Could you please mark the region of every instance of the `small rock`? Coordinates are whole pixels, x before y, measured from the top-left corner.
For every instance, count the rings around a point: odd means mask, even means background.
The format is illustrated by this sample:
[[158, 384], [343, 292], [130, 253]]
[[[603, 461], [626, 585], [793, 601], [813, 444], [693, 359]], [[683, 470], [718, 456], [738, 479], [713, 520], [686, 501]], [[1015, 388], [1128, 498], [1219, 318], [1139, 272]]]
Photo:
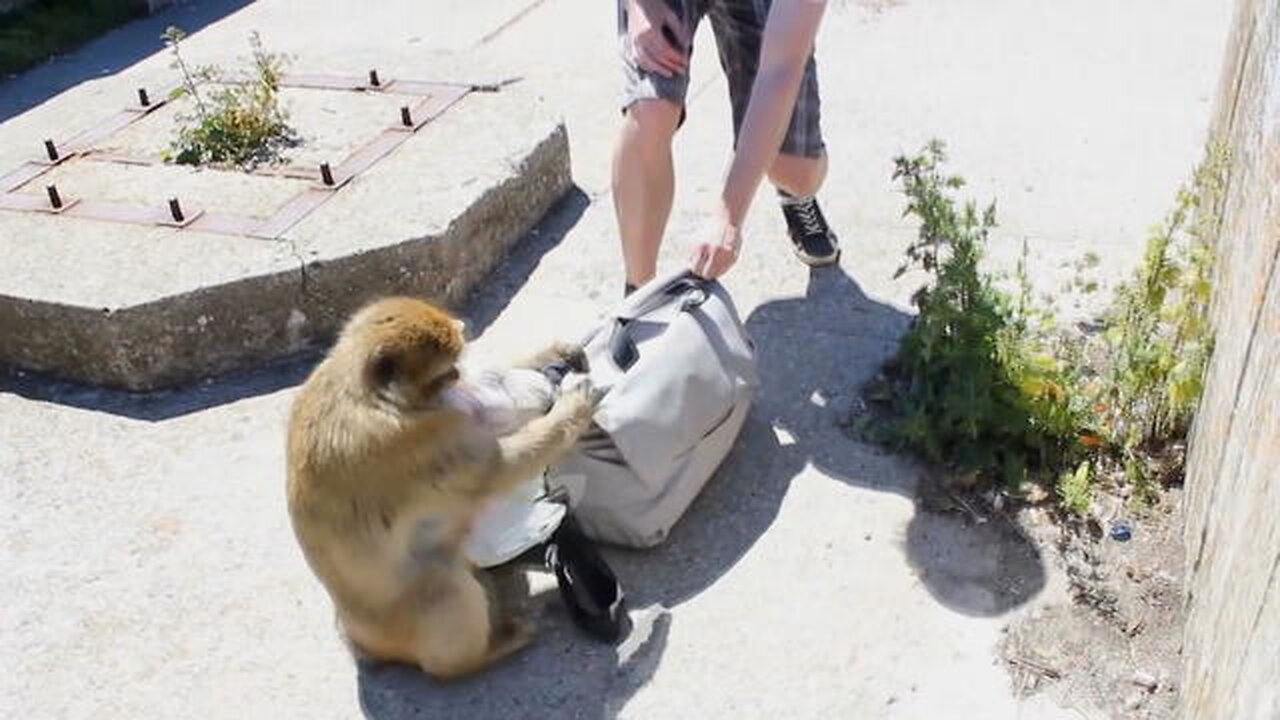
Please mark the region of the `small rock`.
[[1127, 698], [1124, 704], [1124, 708], [1129, 711], [1135, 711], [1141, 708], [1144, 702], [1145, 698], [1144, 694], [1135, 693]]
[[1101, 539], [1103, 535], [1103, 529], [1101, 523], [1095, 518], [1091, 517], [1087, 519], [1085, 524], [1089, 537], [1095, 540]]
[[867, 541], [871, 541], [872, 539], [872, 534], [868, 533], [864, 535], [864, 540]]
[[1160, 683], [1157, 678], [1151, 674], [1143, 671], [1135, 671], [1131, 679], [1133, 683], [1148, 690], [1150, 692], [1154, 692]]

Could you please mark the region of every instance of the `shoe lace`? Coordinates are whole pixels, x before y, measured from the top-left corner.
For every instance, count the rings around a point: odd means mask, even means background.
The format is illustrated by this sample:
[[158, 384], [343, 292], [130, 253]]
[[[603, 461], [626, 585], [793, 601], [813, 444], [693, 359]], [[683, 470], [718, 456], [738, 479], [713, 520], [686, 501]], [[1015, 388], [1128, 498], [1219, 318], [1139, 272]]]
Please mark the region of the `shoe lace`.
[[825, 232], [822, 221], [818, 214], [818, 210], [816, 202], [810, 201], [805, 203], [794, 206], [806, 234], [821, 234]]

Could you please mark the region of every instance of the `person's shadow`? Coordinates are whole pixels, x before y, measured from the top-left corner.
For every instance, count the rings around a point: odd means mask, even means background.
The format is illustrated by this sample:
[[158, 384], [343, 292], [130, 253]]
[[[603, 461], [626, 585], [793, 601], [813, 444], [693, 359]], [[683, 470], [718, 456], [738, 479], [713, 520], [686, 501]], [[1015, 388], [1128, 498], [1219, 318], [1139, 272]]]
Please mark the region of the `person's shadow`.
[[707, 588], [737, 563], [772, 523], [792, 480], [810, 465], [826, 476], [845, 483], [907, 496], [917, 507], [907, 529], [903, 551], [934, 598], [953, 611], [974, 616], [993, 616], [1025, 603], [1045, 585], [1045, 570], [1038, 549], [1010, 522], [995, 514], [976, 525], [965, 515], [933, 512], [929, 487], [920, 487], [925, 468], [879, 447], [858, 441], [848, 429], [850, 414], [862, 387], [894, 352], [911, 319], [906, 313], [868, 297], [840, 266], [812, 270], [805, 296], [768, 302], [757, 307], [744, 322], [755, 344], [762, 384], [755, 406], [732, 453], [663, 546], [649, 552], [617, 554], [616, 563], [636, 602], [671, 607]]
[[[843, 426], [861, 387], [892, 354], [911, 319], [905, 313], [871, 298], [839, 267], [812, 271], [805, 297], [766, 302], [749, 315], [745, 326], [755, 342], [763, 386], [735, 448], [664, 544], [648, 551], [606, 550], [627, 592], [635, 625], [630, 636], [615, 648], [594, 643], [575, 631], [553, 593], [542, 595], [541, 633], [529, 650], [471, 680], [449, 685], [435, 683], [406, 666], [361, 666], [359, 681], [362, 708], [369, 717], [393, 719], [424, 716], [483, 718], [530, 717], [614, 718], [635, 692], [649, 680], [661, 660], [673, 615], [667, 611], [713, 585], [749, 551], [773, 522], [792, 480], [810, 465], [832, 479], [916, 498], [919, 472], [915, 464], [853, 439]], [[927, 511], [920, 503], [907, 529], [904, 553], [932, 595], [943, 605], [965, 615], [992, 616], [1027, 602], [1044, 584], [1045, 574], [1039, 551], [1011, 525], [997, 517], [976, 526], [961, 516]]]

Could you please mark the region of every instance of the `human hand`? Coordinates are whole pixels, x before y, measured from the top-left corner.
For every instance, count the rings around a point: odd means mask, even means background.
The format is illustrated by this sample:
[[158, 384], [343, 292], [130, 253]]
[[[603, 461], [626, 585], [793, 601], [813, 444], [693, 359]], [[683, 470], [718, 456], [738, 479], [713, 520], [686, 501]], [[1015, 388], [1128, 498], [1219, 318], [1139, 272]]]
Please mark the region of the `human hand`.
[[737, 227], [727, 222], [721, 224], [717, 237], [699, 242], [694, 249], [691, 260], [691, 268], [694, 273], [706, 279], [716, 279], [729, 270], [736, 261], [742, 241], [741, 233]]
[[688, 56], [684, 46], [687, 42], [683, 22], [664, 0], [629, 0], [628, 32], [638, 65], [645, 70], [667, 77], [685, 73], [687, 69]]

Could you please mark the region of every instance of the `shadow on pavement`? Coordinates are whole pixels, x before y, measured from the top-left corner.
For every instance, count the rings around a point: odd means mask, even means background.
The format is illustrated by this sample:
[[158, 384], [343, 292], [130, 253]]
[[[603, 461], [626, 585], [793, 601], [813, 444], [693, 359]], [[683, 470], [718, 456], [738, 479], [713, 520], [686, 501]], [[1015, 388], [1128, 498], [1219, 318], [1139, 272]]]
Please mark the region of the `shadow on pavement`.
[[916, 511], [907, 529], [904, 551], [933, 597], [951, 610], [971, 616], [995, 616], [1030, 600], [1045, 585], [1045, 570], [1038, 549], [1013, 526], [997, 517], [981, 525], [970, 525], [963, 516], [930, 512], [916, 499], [920, 470], [881, 449], [852, 439], [844, 427], [858, 390], [894, 351], [911, 318], [903, 312], [869, 298], [841, 267], [813, 269], [805, 297], [777, 300], [759, 306], [745, 322], [756, 344], [763, 386], [741, 438], [730, 457], [662, 547], [643, 553], [620, 553], [616, 564], [639, 604], [655, 603], [669, 608], [702, 591], [733, 567], [772, 523], [791, 482], [809, 464], [830, 478], [852, 485], [899, 494], [916, 501]]
[[[970, 616], [994, 616], [1029, 601], [1046, 583], [1043, 561], [1032, 543], [998, 517], [976, 527], [960, 516], [927, 511], [917, 498], [919, 470], [908, 461], [852, 439], [843, 427], [858, 390], [894, 350], [909, 321], [908, 315], [870, 297], [839, 267], [812, 271], [805, 297], [781, 299], [758, 306], [745, 322], [757, 346], [763, 388], [735, 449], [664, 545], [647, 552], [607, 551], [629, 595], [633, 631], [616, 646], [601, 645], [580, 634], [569, 620], [554, 590], [529, 600], [542, 631], [529, 649], [472, 679], [441, 685], [405, 665], [357, 665], [360, 706], [367, 716], [384, 720], [430, 716], [475, 718], [556, 717], [614, 718], [651, 678], [664, 653], [675, 607], [706, 589], [732, 569], [772, 525], [792, 481], [808, 467], [849, 485], [898, 494], [916, 501], [916, 511], [906, 529], [903, 553], [933, 597], [946, 608]], [[142, 396], [75, 386], [32, 377], [0, 377], [0, 391], [151, 421], [162, 420], [301, 382], [316, 360], [311, 356], [262, 370], [221, 378], [197, 387]], [[471, 297], [463, 313], [479, 334], [502, 312], [545, 255], [579, 219], [590, 200], [575, 190], [532, 231], [509, 261]]]
[[361, 705], [367, 716], [381, 720], [440, 716], [476, 718], [545, 717], [613, 718], [650, 678], [661, 660], [674, 607], [713, 585], [749, 551], [774, 521], [791, 482], [810, 464], [831, 478], [852, 485], [899, 494], [916, 501], [916, 511], [907, 528], [903, 553], [933, 597], [948, 609], [970, 616], [994, 616], [1029, 601], [1045, 584], [1044, 564], [1034, 544], [997, 518], [974, 526], [961, 516], [927, 511], [916, 498], [919, 475], [913, 465], [878, 448], [854, 441], [841, 426], [858, 389], [895, 349], [910, 317], [868, 297], [841, 268], [813, 270], [806, 297], [766, 302], [745, 321], [756, 344], [764, 386], [738, 443], [720, 470], [662, 546], [648, 551], [607, 551], [629, 596], [634, 626], [632, 633], [617, 649], [592, 642], [576, 631], [553, 593], [542, 595], [541, 632], [531, 648], [504, 664], [463, 683], [440, 685], [407, 666], [360, 667], [359, 676]]
[[532, 600], [540, 630], [532, 645], [513, 657], [474, 676], [450, 683], [436, 682], [409, 665], [359, 662], [356, 670], [360, 707], [366, 717], [376, 720], [399, 720], [407, 718], [465, 718], [472, 720], [523, 718], [581, 718], [585, 720], [604, 720], [617, 717], [627, 701], [650, 680], [665, 650], [672, 615], [661, 608], [633, 611], [631, 634], [614, 647], [589, 640], [572, 625], [554, 590]]

